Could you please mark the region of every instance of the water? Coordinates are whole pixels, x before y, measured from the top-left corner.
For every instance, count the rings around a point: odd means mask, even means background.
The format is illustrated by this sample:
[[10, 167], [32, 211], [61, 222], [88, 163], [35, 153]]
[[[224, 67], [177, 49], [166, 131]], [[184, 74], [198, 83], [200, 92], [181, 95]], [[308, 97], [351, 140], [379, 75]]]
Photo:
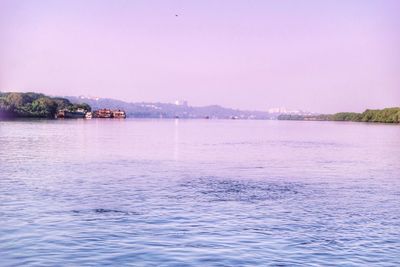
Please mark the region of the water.
[[298, 265], [395, 266], [400, 264], [400, 126], [354, 123], [278, 121], [196, 120], [128, 120], [80, 120], [0, 122], [0, 266], [30, 265], [37, 266], [133, 265], [138, 266], [253, 266], [257, 265], [294, 266]]

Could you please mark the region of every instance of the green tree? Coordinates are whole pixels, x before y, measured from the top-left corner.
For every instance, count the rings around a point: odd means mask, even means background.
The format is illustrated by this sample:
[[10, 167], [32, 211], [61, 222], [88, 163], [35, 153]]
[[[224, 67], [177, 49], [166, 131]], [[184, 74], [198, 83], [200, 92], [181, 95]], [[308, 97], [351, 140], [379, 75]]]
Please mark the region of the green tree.
[[54, 118], [58, 110], [66, 109], [73, 111], [82, 108], [90, 112], [91, 107], [85, 103], [73, 105], [69, 100], [62, 98], [53, 98], [40, 94], [30, 92], [28, 93], [18, 93], [13, 92], [9, 93], [0, 93], [0, 118], [7, 117], [21, 117], [44, 118]]

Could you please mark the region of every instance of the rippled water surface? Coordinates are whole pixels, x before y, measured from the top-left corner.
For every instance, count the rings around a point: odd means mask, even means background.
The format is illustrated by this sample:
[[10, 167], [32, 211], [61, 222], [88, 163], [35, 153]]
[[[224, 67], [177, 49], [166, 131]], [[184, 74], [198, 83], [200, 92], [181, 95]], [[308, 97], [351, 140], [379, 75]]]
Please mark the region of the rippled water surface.
[[400, 126], [356, 123], [272, 121], [179, 120], [126, 120], [16, 121], [0, 122], [0, 266], [30, 265], [37, 266], [133, 265], [138, 266], [250, 266], [261, 265], [294, 266], [299, 265], [400, 266]]

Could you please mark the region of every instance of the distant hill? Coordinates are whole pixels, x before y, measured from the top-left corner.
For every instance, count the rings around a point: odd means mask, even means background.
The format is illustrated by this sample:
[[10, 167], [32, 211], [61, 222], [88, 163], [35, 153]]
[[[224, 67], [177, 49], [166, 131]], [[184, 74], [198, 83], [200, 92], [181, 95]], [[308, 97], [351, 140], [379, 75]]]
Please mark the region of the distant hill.
[[135, 103], [131, 103], [113, 99], [103, 98], [92, 98], [67, 96], [66, 98], [73, 103], [79, 103], [84, 102], [90, 105], [94, 110], [103, 108], [116, 109], [124, 109], [129, 117], [140, 118], [205, 118], [232, 119], [230, 118], [245, 119], [271, 119], [275, 117], [268, 112], [258, 111], [247, 111], [222, 107], [217, 105], [213, 105], [200, 107], [195, 107], [187, 105], [179, 105], [167, 103], [151, 103], [145, 102]]
[[265, 111], [252, 111], [227, 108], [217, 105], [213, 105], [198, 107], [190, 106], [185, 102], [178, 102], [178, 104], [164, 103], [153, 103], [147, 102], [131, 103], [119, 100], [104, 98], [76, 97], [75, 96], [59, 97], [52, 97], [39, 93], [30, 92], [26, 93], [12, 92], [0, 92], [0, 118], [16, 118], [20, 117], [33, 118], [54, 118], [58, 110], [65, 109], [73, 111], [78, 108], [82, 108], [89, 111], [101, 109], [105, 108], [110, 109], [121, 109], [125, 111], [128, 117], [139, 118], [205, 118], [228, 119], [276, 119], [282, 114], [299, 116], [313, 114], [300, 111], [287, 111], [285, 108], [273, 109], [269, 112]]

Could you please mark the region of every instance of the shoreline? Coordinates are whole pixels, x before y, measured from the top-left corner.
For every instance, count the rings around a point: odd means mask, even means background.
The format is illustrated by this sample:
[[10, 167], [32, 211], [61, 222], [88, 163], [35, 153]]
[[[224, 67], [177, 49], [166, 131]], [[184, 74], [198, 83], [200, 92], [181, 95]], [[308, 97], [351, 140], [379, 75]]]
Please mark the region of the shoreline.
[[52, 118], [30, 117], [26, 117], [4, 118], [0, 118], [0, 122], [26, 121], [98, 121], [96, 120], [105, 121], [119, 121], [128, 119], [129, 120], [149, 120], [160, 121], [164, 120], [166, 121], [170, 120], [177, 121], [175, 120], [190, 121], [274, 121], [309, 122], [325, 122], [348, 123], [353, 123], [381, 125], [400, 125], [400, 122], [384, 122], [366, 121], [332, 120], [321, 120], [283, 119], [247, 119], [215, 118], [168, 118], [146, 117], [131, 117], [127, 116], [126, 118], [93, 118], [89, 119], [85, 118]]

